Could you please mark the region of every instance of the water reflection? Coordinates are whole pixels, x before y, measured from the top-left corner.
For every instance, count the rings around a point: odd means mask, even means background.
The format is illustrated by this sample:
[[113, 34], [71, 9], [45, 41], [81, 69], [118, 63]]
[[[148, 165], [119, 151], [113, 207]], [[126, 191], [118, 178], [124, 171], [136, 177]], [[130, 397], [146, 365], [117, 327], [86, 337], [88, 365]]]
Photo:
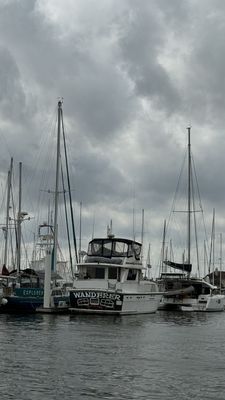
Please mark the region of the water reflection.
[[164, 322], [168, 324], [177, 325], [190, 325], [207, 324], [209, 321], [209, 314], [204, 312], [191, 312], [171, 311], [159, 311], [158, 314], [158, 323], [162, 323]]
[[1, 350], [0, 367], [2, 379], [0, 384], [1, 400], [15, 399], [34, 400], [48, 400], [75, 399], [79, 400], [112, 399], [173, 400], [193, 398], [202, 400], [207, 398], [206, 393], [213, 399], [223, 399], [220, 382], [224, 380], [224, 349], [225, 313], [189, 313], [161, 311], [151, 315], [116, 316], [76, 315], [0, 315], [0, 332]]

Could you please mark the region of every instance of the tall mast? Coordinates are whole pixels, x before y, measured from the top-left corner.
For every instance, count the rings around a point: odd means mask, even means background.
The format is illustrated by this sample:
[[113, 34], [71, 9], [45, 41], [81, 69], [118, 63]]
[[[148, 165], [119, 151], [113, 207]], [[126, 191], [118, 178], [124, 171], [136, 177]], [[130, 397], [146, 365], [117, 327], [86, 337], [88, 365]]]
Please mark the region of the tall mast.
[[220, 233], [220, 294], [221, 294], [222, 278], [222, 233]]
[[[213, 270], [214, 273], [214, 252], [215, 234], [215, 210], [213, 207], [213, 215], [212, 224], [211, 237], [210, 250], [209, 265], [208, 272], [210, 275], [211, 271], [211, 266]], [[213, 274], [213, 278], [214, 280], [214, 276]]]
[[62, 129], [64, 146], [65, 160], [66, 164], [67, 180], [68, 189], [69, 197], [70, 210], [72, 226], [72, 232], [74, 245], [75, 255], [75, 259], [77, 265], [78, 259], [77, 250], [77, 246], [75, 230], [74, 217], [72, 201], [71, 190], [70, 180], [68, 163], [67, 150], [66, 143], [64, 125], [63, 118], [63, 114], [61, 111], [61, 117]]
[[80, 216], [79, 231], [79, 251], [78, 260], [80, 264], [81, 261], [81, 243], [82, 227], [82, 202], [80, 202]]
[[141, 235], [141, 242], [142, 246], [141, 250], [142, 248], [141, 253], [141, 262], [143, 259], [143, 250], [144, 234], [144, 209], [142, 209], [142, 220]]
[[5, 240], [4, 259], [4, 264], [7, 268], [7, 262], [8, 244], [8, 237], [9, 219], [9, 214], [10, 202], [11, 184], [11, 180], [13, 164], [13, 158], [11, 158], [10, 166], [10, 170], [8, 171], [7, 190], [7, 196], [6, 215], [6, 221], [5, 236]]
[[165, 271], [164, 270], [165, 253], [165, 245], [166, 229], [166, 220], [164, 220], [163, 235], [162, 249], [161, 252], [161, 272], [167, 272], [167, 268], [165, 265]]
[[149, 242], [147, 257], [146, 268], [147, 268], [146, 273], [147, 278], [149, 279], [150, 275], [149, 277], [150, 274], [149, 273], [151, 267], [151, 263], [150, 254], [151, 246]]
[[188, 252], [187, 257], [187, 263], [190, 264], [190, 259], [191, 259], [190, 255], [191, 251], [191, 149], [190, 134], [191, 128], [189, 127], [187, 128], [188, 132], [188, 223], [187, 242], [187, 248]]
[[17, 253], [17, 273], [21, 272], [20, 271], [20, 267], [21, 251], [21, 227], [22, 217], [21, 210], [22, 192], [22, 162], [20, 162], [19, 165], [19, 201], [18, 208], [17, 227], [18, 242]]
[[56, 168], [56, 173], [55, 194], [55, 201], [54, 208], [55, 206], [54, 213], [54, 236], [53, 257], [53, 261], [52, 270], [56, 272], [57, 254], [58, 233], [58, 206], [59, 186], [59, 182], [60, 152], [60, 147], [61, 127], [61, 119], [62, 107], [62, 103], [60, 100], [58, 103], [58, 122], [57, 143], [57, 147]]

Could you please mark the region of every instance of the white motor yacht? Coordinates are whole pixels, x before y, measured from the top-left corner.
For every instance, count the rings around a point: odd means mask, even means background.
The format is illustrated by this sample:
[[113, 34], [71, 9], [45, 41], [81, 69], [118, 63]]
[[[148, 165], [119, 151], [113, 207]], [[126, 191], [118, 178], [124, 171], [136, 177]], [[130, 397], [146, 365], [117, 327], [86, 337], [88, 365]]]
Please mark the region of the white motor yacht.
[[78, 264], [76, 278], [74, 282], [74, 286], [70, 291], [70, 311], [77, 313], [123, 314], [134, 314], [153, 313], [157, 311], [161, 295], [158, 290], [157, 284], [153, 281], [144, 279], [142, 271], [144, 269], [141, 260], [141, 243], [128, 239], [116, 238], [112, 235], [106, 238], [98, 238], [91, 240], [88, 247], [88, 251], [82, 263]]

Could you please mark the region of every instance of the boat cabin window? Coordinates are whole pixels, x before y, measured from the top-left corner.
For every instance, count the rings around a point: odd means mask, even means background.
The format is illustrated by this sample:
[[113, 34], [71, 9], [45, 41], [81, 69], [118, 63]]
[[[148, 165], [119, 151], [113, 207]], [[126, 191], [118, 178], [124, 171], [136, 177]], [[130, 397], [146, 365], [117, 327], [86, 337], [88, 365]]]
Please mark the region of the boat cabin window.
[[123, 242], [114, 242], [113, 245], [113, 256], [122, 257], [127, 257], [128, 251], [128, 244]]
[[117, 268], [112, 267], [110, 268], [109, 266], [108, 271], [108, 279], [117, 279]]
[[127, 280], [136, 280], [137, 272], [137, 270], [131, 269], [129, 269], [128, 273]]
[[102, 268], [97, 267], [96, 269], [95, 276], [96, 279], [104, 279], [105, 277], [105, 270], [106, 269]]
[[86, 274], [84, 278], [87, 279], [104, 279], [105, 277], [105, 270], [104, 268], [96, 267], [88, 267], [87, 270]]
[[103, 253], [103, 257], [111, 257], [112, 255], [112, 242], [110, 241], [103, 241], [103, 245], [102, 247]]
[[210, 294], [210, 288], [208, 287], [203, 287], [202, 292], [202, 294]]
[[102, 254], [102, 241], [100, 240], [101, 241], [96, 241], [89, 243], [88, 254], [89, 255], [97, 255], [101, 256]]

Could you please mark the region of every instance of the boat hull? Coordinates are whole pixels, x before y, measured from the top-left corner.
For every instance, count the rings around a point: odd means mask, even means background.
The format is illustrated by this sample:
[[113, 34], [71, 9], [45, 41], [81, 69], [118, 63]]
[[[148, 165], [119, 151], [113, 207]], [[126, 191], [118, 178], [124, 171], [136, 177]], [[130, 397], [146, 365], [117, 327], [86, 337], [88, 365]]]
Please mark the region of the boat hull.
[[225, 296], [221, 295], [201, 295], [197, 298], [185, 298], [181, 299], [173, 298], [162, 298], [159, 304], [159, 310], [178, 311], [184, 311], [215, 312], [219, 312], [224, 311], [225, 305]]
[[70, 291], [70, 311], [73, 313], [87, 313], [119, 315], [139, 314], [154, 313], [157, 311], [160, 298], [159, 293], [125, 293], [109, 291], [99, 290], [88, 290], [74, 289]]
[[[43, 307], [44, 297], [44, 290], [41, 288], [17, 288], [14, 293], [4, 296], [5, 303], [0, 306], [0, 313], [21, 313], [19, 314], [28, 313], [35, 313], [38, 308]], [[68, 294], [64, 296], [52, 296], [51, 300], [52, 304], [55, 308], [55, 311], [61, 310], [60, 304], [62, 303], [67, 304], [67, 310], [69, 305], [69, 299]]]

